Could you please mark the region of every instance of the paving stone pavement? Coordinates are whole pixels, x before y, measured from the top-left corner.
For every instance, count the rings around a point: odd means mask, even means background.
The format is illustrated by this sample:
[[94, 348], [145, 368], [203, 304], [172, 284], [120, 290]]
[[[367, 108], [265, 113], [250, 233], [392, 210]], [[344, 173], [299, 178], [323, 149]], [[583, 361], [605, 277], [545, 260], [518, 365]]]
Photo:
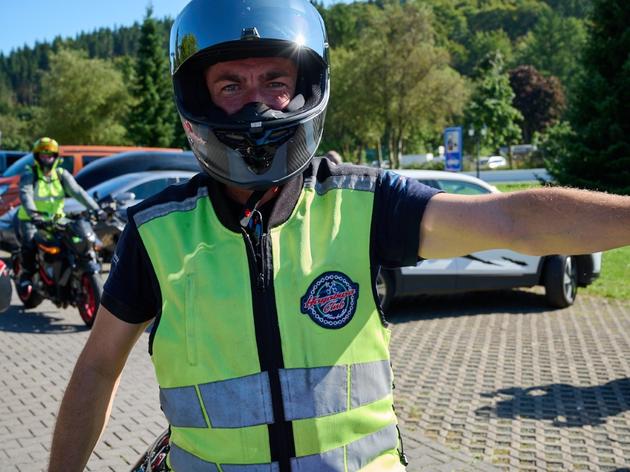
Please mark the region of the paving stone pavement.
[[[528, 470], [630, 470], [630, 368], [627, 361], [630, 353], [630, 305], [582, 296], [574, 308], [547, 312], [539, 293], [522, 292], [417, 299], [400, 305], [392, 315], [392, 351], [396, 382], [396, 401], [411, 472]], [[76, 359], [88, 335], [75, 309], [61, 310], [46, 302], [34, 310], [23, 312], [14, 298], [12, 307], [0, 319], [0, 471], [44, 471], [57, 409]], [[88, 464], [88, 471], [126, 471], [166, 425], [158, 406], [156, 383], [147, 351], [148, 334], [144, 335], [135, 347], [126, 366], [108, 427]]]
[[579, 295], [575, 305], [569, 309], [548, 311], [539, 290], [531, 290], [416, 299], [399, 307], [393, 317], [392, 355], [396, 377], [396, 405], [408, 434], [416, 433], [504, 470], [535, 471], [630, 471], [630, 311], [630, 304]]

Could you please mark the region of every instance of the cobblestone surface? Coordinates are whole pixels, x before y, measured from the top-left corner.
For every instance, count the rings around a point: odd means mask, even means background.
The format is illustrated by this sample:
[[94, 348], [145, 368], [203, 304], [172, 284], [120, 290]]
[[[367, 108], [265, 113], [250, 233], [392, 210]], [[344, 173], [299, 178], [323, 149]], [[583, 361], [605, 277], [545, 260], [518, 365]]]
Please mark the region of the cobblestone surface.
[[[442, 298], [417, 299], [398, 306], [392, 317], [392, 350], [396, 381], [396, 397], [406, 451], [410, 461], [409, 471], [578, 470], [629, 471], [630, 457], [630, 337], [630, 305], [581, 296], [574, 308], [548, 312], [540, 295], [530, 291]], [[22, 313], [16, 300], [11, 308], [0, 317], [0, 471], [38, 471], [45, 469], [56, 412], [75, 361], [88, 335], [75, 309], [60, 310], [46, 302], [37, 309]], [[126, 366], [108, 427], [90, 460], [87, 471], [126, 471], [166, 425], [158, 406], [156, 382], [146, 349], [148, 338], [146, 333], [135, 347]]]
[[630, 470], [630, 304], [579, 295], [576, 305], [568, 309], [547, 311], [541, 295], [535, 291], [524, 291], [418, 299], [399, 307], [393, 318], [392, 351], [396, 375], [397, 408], [409, 433], [415, 431], [446, 446], [490, 463], [503, 470], [535, 471], [599, 470], [610, 471]]

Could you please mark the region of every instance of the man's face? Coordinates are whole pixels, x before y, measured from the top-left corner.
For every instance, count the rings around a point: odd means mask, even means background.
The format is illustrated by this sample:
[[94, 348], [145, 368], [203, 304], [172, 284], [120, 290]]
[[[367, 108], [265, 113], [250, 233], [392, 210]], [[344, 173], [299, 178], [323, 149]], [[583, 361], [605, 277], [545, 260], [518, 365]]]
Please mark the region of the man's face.
[[56, 155], [51, 153], [45, 152], [40, 152], [39, 155], [39, 159], [40, 161], [43, 165], [52, 166], [56, 158]]
[[260, 102], [275, 110], [282, 110], [288, 105], [295, 93], [297, 77], [297, 67], [290, 59], [278, 57], [266, 57], [264, 58], [251, 58], [240, 60], [221, 62], [211, 66], [205, 72], [206, 83], [213, 103], [229, 114], [237, 112], [245, 105], [252, 102]]

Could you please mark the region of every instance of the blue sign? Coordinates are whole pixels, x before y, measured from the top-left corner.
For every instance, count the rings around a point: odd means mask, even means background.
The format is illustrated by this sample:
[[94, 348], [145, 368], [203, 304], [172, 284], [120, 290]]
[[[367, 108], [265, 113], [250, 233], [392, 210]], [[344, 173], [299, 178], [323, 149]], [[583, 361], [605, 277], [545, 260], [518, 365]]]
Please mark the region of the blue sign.
[[448, 171], [458, 172], [462, 171], [463, 159], [463, 152], [462, 129], [461, 127], [452, 127], [444, 129], [445, 157], [445, 170]]

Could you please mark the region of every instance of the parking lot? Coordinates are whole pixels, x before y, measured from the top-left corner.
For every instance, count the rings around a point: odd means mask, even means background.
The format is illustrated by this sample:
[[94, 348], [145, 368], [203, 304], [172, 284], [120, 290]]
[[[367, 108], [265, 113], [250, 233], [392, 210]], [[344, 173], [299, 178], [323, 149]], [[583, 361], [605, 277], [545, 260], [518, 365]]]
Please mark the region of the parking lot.
[[[548, 311], [541, 294], [533, 290], [412, 299], [396, 306], [392, 315], [392, 354], [396, 378], [395, 395], [410, 463], [408, 471], [467, 470], [588, 470], [617, 471], [630, 469], [630, 304], [579, 295], [577, 305], [565, 310]], [[15, 298], [11, 309], [0, 316], [0, 351], [2, 370], [0, 377], [0, 470], [40, 471], [45, 468], [56, 412], [74, 362], [88, 335], [75, 309], [61, 310], [46, 302], [39, 309], [22, 312]], [[89, 464], [88, 471], [126, 471], [166, 424], [159, 409], [156, 384], [146, 349], [148, 336], [144, 335], [134, 350], [125, 369], [110, 423]]]

